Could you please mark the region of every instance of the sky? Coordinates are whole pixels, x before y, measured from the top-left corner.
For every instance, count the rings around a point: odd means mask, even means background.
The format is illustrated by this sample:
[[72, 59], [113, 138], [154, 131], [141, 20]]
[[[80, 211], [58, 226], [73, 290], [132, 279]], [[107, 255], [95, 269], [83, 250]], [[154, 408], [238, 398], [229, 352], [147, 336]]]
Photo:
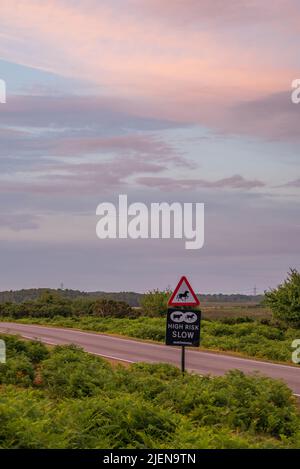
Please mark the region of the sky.
[[[280, 283], [290, 268], [300, 268], [300, 227], [299, 206], [300, 184], [300, 106], [291, 102], [291, 82], [300, 76], [299, 48], [300, 4], [298, 0], [184, 0], [42, 0], [0, 0], [0, 79], [5, 80], [7, 89], [6, 104], [0, 104], [0, 290], [39, 287], [63, 287], [83, 290], [138, 291], [175, 286], [180, 275], [186, 275], [197, 292], [252, 293], [255, 285], [259, 293]], [[127, 194], [130, 202], [189, 202], [205, 204], [205, 244], [201, 250], [184, 250], [184, 241], [175, 239], [150, 240], [101, 240], [96, 237], [96, 206], [103, 202], [117, 202], [118, 194]]]

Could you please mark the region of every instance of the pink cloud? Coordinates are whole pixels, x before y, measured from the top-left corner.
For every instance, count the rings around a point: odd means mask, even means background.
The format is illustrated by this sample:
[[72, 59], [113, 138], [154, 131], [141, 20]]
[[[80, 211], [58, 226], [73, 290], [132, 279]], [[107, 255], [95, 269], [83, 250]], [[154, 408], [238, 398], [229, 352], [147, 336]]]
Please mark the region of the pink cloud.
[[[108, 2], [64, 2], [56, 0], [41, 2], [34, 0], [2, 0], [0, 24], [3, 32], [0, 48], [0, 56], [9, 60], [68, 76], [85, 80], [98, 88], [101, 99], [113, 106], [121, 106], [132, 113], [146, 117], [166, 119], [179, 122], [198, 123], [218, 130], [267, 136], [276, 134], [282, 125], [288, 126], [290, 119], [269, 115], [262, 124], [265, 134], [253, 121], [253, 116], [243, 112], [244, 122], [236, 110], [241, 103], [255, 102], [289, 90], [291, 79], [298, 75], [298, 67], [299, 3], [294, 0], [239, 1], [197, 0], [159, 2], [155, 0], [135, 0]], [[48, 104], [49, 112], [55, 113], [58, 105], [57, 99]], [[78, 109], [79, 113], [94, 106], [87, 97], [88, 104]]]
[[211, 181], [200, 179], [177, 179], [166, 177], [140, 177], [135, 180], [138, 184], [167, 191], [191, 190], [195, 190], [203, 188], [208, 189], [238, 189], [247, 190], [255, 188], [260, 188], [265, 186], [264, 182], [257, 180], [250, 180], [246, 179], [240, 175], [235, 175], [228, 178], [224, 178], [216, 181]]
[[[83, 2], [65, 3], [53, 0], [43, 3], [33, 0], [2, 0], [1, 9], [2, 27], [7, 34], [0, 45], [0, 53], [2, 57], [65, 75], [85, 79], [99, 86], [103, 93], [157, 102], [165, 100], [158, 109], [167, 103], [182, 97], [182, 108], [194, 100], [192, 115], [205, 97], [215, 97], [213, 103], [232, 100], [244, 96], [253, 97], [276, 91], [290, 79], [290, 72], [278, 62], [278, 54], [274, 55], [274, 39], [277, 47], [283, 51], [281, 59], [283, 63], [290, 50], [281, 36], [273, 39], [272, 50], [267, 41], [258, 48], [249, 47], [249, 41], [237, 30], [229, 34], [206, 23], [208, 19], [220, 17], [239, 19], [242, 25], [249, 12], [259, 22], [260, 15], [269, 22], [275, 2], [276, 18], [281, 13], [292, 21], [296, 13], [291, 10], [292, 3], [287, 7], [282, 1], [268, 2], [262, 8], [256, 0], [251, 8], [246, 2], [231, 1], [227, 3], [202, 1], [176, 2], [140, 2], [135, 14], [128, 12], [125, 2], [121, 4], [90, 2], [85, 8]], [[197, 18], [199, 28], [183, 28], [166, 21], [162, 24], [156, 20], [158, 16], [170, 17]], [[146, 14], [148, 7], [156, 13], [153, 17]], [[295, 47], [291, 41], [291, 48]]]
[[152, 136], [138, 135], [130, 135], [106, 137], [90, 137], [64, 138], [54, 143], [52, 150], [56, 155], [71, 156], [81, 155], [100, 152], [115, 152], [124, 157], [131, 154], [141, 158], [149, 157], [154, 161], [158, 161], [171, 162], [180, 165], [190, 165], [178, 153], [172, 146]]
[[46, 173], [40, 174], [41, 171], [45, 170], [42, 166], [36, 168], [36, 172], [31, 170], [28, 182], [24, 176], [20, 182], [6, 180], [1, 182], [0, 189], [0, 193], [23, 193], [42, 194], [46, 195], [51, 194], [68, 194], [72, 195], [81, 194], [87, 195], [94, 194], [99, 194], [113, 190], [130, 187], [130, 178], [139, 174], [150, 173], [159, 173], [168, 168], [161, 162], [141, 158], [137, 155], [125, 158], [119, 156], [107, 161], [95, 163], [62, 164], [52, 165], [48, 165]]
[[259, 23], [268, 21], [282, 23], [284, 18], [286, 27], [297, 24], [295, 17], [296, 12], [299, 12], [299, 3], [295, 0], [274, 0], [270, 1], [252, 0], [226, 0], [226, 3], [222, 0], [166, 0], [163, 2], [159, 0], [128, 0], [128, 4], [132, 11], [142, 12], [144, 14], [153, 14], [157, 20], [160, 18], [165, 21], [174, 21], [177, 23], [188, 25], [193, 24], [200, 25], [203, 23], [217, 24], [224, 27], [228, 24], [232, 27], [234, 25]]

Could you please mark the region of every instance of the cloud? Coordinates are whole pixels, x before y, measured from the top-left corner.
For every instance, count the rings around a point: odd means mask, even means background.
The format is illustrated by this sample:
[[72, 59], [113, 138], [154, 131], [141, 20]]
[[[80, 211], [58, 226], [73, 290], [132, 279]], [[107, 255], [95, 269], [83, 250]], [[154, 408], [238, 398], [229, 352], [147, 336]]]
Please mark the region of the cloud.
[[177, 149], [170, 143], [165, 142], [162, 138], [151, 134], [132, 134], [116, 135], [105, 137], [96, 137], [90, 134], [89, 130], [81, 129], [67, 129], [62, 132], [58, 128], [51, 131], [44, 130], [37, 133], [31, 132], [14, 132], [8, 128], [6, 133], [3, 129], [1, 141], [0, 142], [0, 156], [6, 156], [10, 155], [14, 157], [24, 154], [30, 154], [30, 156], [43, 156], [84, 157], [91, 154], [98, 155], [111, 155], [115, 154], [125, 157], [134, 155], [143, 158], [150, 158], [156, 161], [158, 160], [188, 167], [193, 167], [192, 163], [186, 160], [178, 149]]
[[107, 137], [84, 137], [80, 136], [76, 138], [63, 138], [59, 140], [55, 140], [52, 145], [51, 151], [53, 155], [70, 156], [75, 156], [89, 154], [113, 152], [125, 157], [129, 155], [134, 155], [142, 159], [148, 157], [155, 161], [171, 162], [178, 165], [183, 165], [191, 167], [191, 163], [187, 161], [171, 145], [152, 135], [143, 135], [130, 134], [126, 135]]
[[200, 188], [213, 189], [227, 189], [225, 188], [234, 189], [247, 190], [255, 188], [260, 188], [265, 186], [264, 182], [257, 180], [248, 180], [240, 175], [235, 175], [229, 178], [225, 178], [215, 181], [211, 181], [200, 179], [176, 179], [164, 177], [140, 177], [136, 179], [136, 182], [141, 185], [158, 188], [165, 191], [188, 190], [196, 190]]
[[[298, 67], [297, 35], [293, 36], [295, 32], [298, 7], [294, 0], [276, 0], [262, 3], [257, 0], [251, 2], [231, 0], [225, 3], [220, 1], [196, 0], [164, 2], [151, 1], [133, 2], [63, 2], [56, 0], [41, 3], [34, 0], [2, 0], [0, 26], [4, 29], [0, 49], [0, 56], [9, 60], [83, 80], [97, 87], [102, 101], [108, 103], [114, 95], [111, 105], [141, 115], [145, 118], [206, 124], [218, 129], [226, 127], [228, 116], [228, 108], [245, 100], [253, 101], [269, 94], [274, 94], [289, 87], [291, 78]], [[59, 112], [65, 104], [64, 100], [54, 99], [47, 107], [48, 114], [39, 108], [38, 96], [31, 112], [25, 113], [16, 107], [19, 117], [28, 124], [33, 117], [39, 115], [41, 124], [53, 119], [52, 123], [63, 122]], [[77, 101], [77, 107], [67, 118], [82, 123], [87, 118], [86, 126], [93, 122], [85, 114], [87, 104], [91, 116], [114, 121], [108, 107], [106, 115], [99, 116], [96, 102], [93, 111], [88, 97]], [[178, 21], [196, 22], [197, 28], [192, 28], [173, 22], [174, 18]], [[280, 31], [279, 26], [285, 21], [290, 34]], [[258, 45], [252, 46], [254, 34]], [[249, 30], [242, 29], [251, 22]]]
[[133, 129], [136, 130], [159, 130], [169, 128], [174, 128], [180, 124], [172, 119], [163, 119], [158, 116], [154, 117], [145, 116], [133, 108], [130, 100], [113, 97], [107, 97], [92, 95], [87, 95], [78, 96], [72, 95], [54, 96], [10, 95], [5, 107], [1, 107], [0, 121], [2, 125], [11, 126], [17, 126], [37, 128], [48, 127], [49, 130], [59, 128], [63, 130], [73, 128], [92, 133], [92, 131], [99, 133], [106, 134], [114, 129], [123, 130]]
[[17, 232], [25, 230], [37, 230], [39, 227], [39, 217], [35, 215], [31, 214], [26, 214], [22, 213], [16, 214], [10, 214], [2, 213], [0, 216], [0, 228], [8, 228], [12, 230]]
[[292, 181], [289, 181], [289, 182], [279, 187], [295, 188], [300, 188], [300, 178]]
[[156, 19], [170, 22], [173, 21], [178, 24], [190, 25], [213, 24], [221, 25], [221, 27], [240, 25], [241, 21], [245, 25], [263, 22], [283, 22], [283, 17], [288, 24], [284, 25], [296, 27], [297, 23], [294, 16], [299, 9], [299, 4], [294, 0], [273, 0], [272, 2], [256, 0], [249, 1], [247, 0], [214, 0], [185, 0], [184, 2], [180, 0], [166, 0], [162, 2], [159, 0], [128, 0], [127, 4], [131, 10], [137, 12], [137, 14], [153, 14]]
[[291, 92], [288, 88], [287, 90], [272, 94], [267, 95], [255, 100], [246, 100], [239, 103], [229, 109], [228, 118], [223, 125], [224, 130], [235, 133], [257, 136], [275, 141], [300, 141], [299, 123], [300, 115], [300, 108], [291, 102]]
[[97, 194], [130, 186], [129, 178], [138, 174], [149, 173], [158, 173], [168, 169], [162, 160], [154, 156], [152, 160], [148, 158], [143, 158], [139, 155], [134, 155], [118, 156], [112, 159], [103, 162], [47, 165], [45, 174], [41, 174], [42, 166], [38, 167], [36, 173], [32, 169], [27, 177], [23, 177], [20, 181], [12, 180], [3, 180], [0, 186], [0, 192], [5, 193], [14, 193], [51, 194], [63, 194], [74, 195], [81, 193], [86, 195], [91, 194]]
[[[193, 167], [192, 163], [187, 161], [180, 150], [157, 135], [157, 130], [164, 128], [174, 128], [173, 124], [166, 121], [145, 118], [136, 116], [131, 112], [123, 110], [121, 102], [116, 105], [115, 100], [107, 100], [97, 97], [79, 97], [69, 96], [57, 98], [53, 97], [33, 97], [15, 96], [6, 106], [4, 112], [0, 114], [0, 121], [3, 127], [0, 132], [0, 153], [2, 174], [17, 172], [27, 174], [31, 171], [34, 173], [52, 170], [54, 163], [58, 166], [60, 157], [70, 157], [85, 160], [87, 156], [92, 154], [98, 162], [105, 161], [117, 157], [130, 160], [128, 165], [132, 168], [134, 156], [136, 168], [140, 167], [147, 158], [147, 169], [152, 161], [155, 173], [158, 163], [161, 167], [182, 165]], [[65, 170], [66, 161], [60, 169]]]

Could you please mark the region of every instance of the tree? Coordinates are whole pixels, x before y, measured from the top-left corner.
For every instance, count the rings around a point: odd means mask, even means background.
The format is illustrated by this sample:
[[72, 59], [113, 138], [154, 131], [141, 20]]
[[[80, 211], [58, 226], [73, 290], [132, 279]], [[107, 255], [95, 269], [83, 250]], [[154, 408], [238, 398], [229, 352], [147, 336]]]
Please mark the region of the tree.
[[290, 269], [286, 280], [275, 289], [265, 292], [265, 303], [272, 311], [274, 318], [279, 319], [295, 327], [300, 327], [300, 273], [295, 269]]
[[141, 301], [141, 306], [143, 311], [147, 316], [154, 317], [161, 316], [167, 313], [167, 307], [168, 300], [171, 294], [169, 290], [162, 291], [156, 289], [147, 292], [143, 297]]

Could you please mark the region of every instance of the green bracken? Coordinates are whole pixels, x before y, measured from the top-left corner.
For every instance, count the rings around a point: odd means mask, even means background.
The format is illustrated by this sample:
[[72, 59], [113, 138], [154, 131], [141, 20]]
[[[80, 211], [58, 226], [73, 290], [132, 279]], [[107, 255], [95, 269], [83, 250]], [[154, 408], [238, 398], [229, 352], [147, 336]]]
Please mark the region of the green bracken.
[[113, 366], [103, 359], [88, 354], [74, 346], [58, 346], [48, 350], [44, 345], [6, 336], [1, 336], [7, 343], [7, 363], [0, 366], [0, 448], [229, 448], [298, 448], [300, 443], [300, 415], [293, 395], [284, 383], [258, 375], [246, 376], [237, 369], [222, 377], [204, 377], [194, 374], [183, 374], [176, 368], [166, 364], [134, 364], [129, 367]]

